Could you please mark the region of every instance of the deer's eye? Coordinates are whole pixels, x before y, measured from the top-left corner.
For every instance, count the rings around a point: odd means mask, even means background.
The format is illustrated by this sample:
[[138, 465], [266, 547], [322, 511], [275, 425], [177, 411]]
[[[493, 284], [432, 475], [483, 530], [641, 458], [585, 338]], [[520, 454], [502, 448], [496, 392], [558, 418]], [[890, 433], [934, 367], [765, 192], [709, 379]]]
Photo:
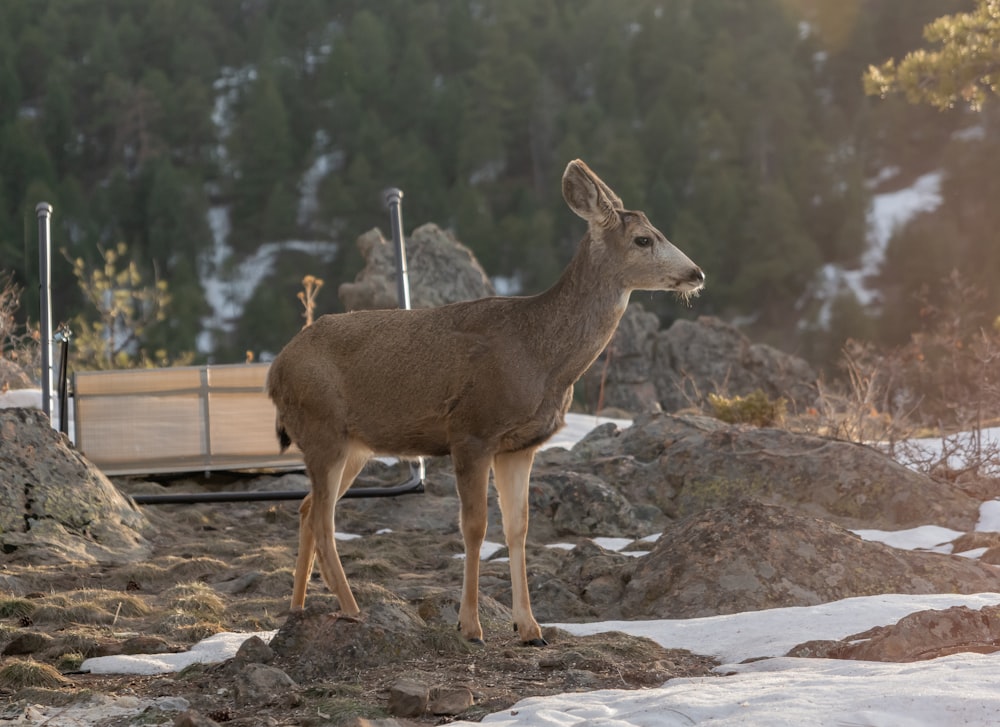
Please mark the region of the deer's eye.
[[638, 236], [634, 238], [634, 244], [641, 248], [646, 248], [652, 245], [652, 239], [647, 236]]

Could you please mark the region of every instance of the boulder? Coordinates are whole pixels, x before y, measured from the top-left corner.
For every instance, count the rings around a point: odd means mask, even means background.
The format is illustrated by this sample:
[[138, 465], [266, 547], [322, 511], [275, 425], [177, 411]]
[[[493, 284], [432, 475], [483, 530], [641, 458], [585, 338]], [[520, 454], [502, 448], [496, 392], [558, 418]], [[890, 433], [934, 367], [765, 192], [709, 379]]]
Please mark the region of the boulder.
[[677, 411], [695, 404], [704, 405], [709, 392], [729, 396], [749, 394], [759, 389], [771, 398], [784, 397], [794, 410], [803, 410], [814, 405], [818, 392], [816, 384], [817, 374], [803, 359], [780, 351], [766, 344], [753, 343], [735, 327], [714, 317], [701, 317], [696, 321], [678, 320], [668, 329], [657, 335], [653, 356], [653, 378], [661, 404], [666, 411]]
[[607, 350], [583, 377], [586, 404], [638, 413], [661, 410], [670, 412], [706, 407], [710, 392], [726, 396], [746, 395], [759, 389], [772, 399], [784, 398], [792, 410], [801, 411], [814, 406], [818, 395], [817, 374], [806, 361], [765, 344], [753, 343], [735, 327], [713, 317], [700, 317], [695, 321], [677, 320], [667, 330], [660, 330], [657, 317], [633, 302], [628, 308]]
[[[746, 497], [789, 507], [848, 527], [898, 529], [933, 523], [964, 531], [972, 530], [978, 518], [979, 501], [953, 485], [907, 469], [879, 451], [860, 444], [770, 428], [732, 425], [708, 417], [644, 414], [623, 431], [610, 424], [593, 431], [573, 448], [572, 457], [557, 465], [594, 474], [620, 491], [632, 505], [653, 504], [670, 517], [681, 517]], [[539, 469], [544, 471], [547, 458], [542, 454]]]
[[[495, 291], [486, 274], [470, 250], [459, 242], [451, 233], [431, 224], [426, 224], [413, 231], [406, 241], [407, 264], [411, 304], [413, 308], [433, 307], [464, 300], [476, 299], [495, 295]], [[357, 244], [366, 264], [354, 282], [343, 283], [339, 289], [339, 296], [346, 310], [399, 308], [394, 244], [391, 239], [387, 240], [377, 228], [358, 237]]]
[[640, 304], [632, 303], [627, 308], [611, 341], [605, 351], [595, 363], [584, 375], [578, 385], [587, 407], [595, 411], [613, 409], [634, 413], [660, 410], [661, 406], [653, 375], [656, 337], [660, 329], [660, 321], [656, 315], [646, 311]]
[[8, 558], [36, 564], [47, 564], [83, 561], [114, 564], [137, 561], [148, 557], [150, 547], [144, 536], [150, 529], [149, 523], [132, 502], [124, 497], [104, 475], [78, 452], [66, 436], [56, 432], [43, 412], [33, 409], [0, 409], [0, 546]]
[[416, 609], [385, 589], [370, 585], [353, 584], [363, 613], [360, 618], [345, 617], [333, 611], [319, 599], [311, 599], [303, 610], [293, 611], [269, 644], [276, 657], [276, 663], [284, 668], [297, 681], [317, 679], [333, 674], [362, 672], [367, 668], [384, 664], [387, 660], [400, 661], [415, 659], [428, 653], [467, 653], [471, 648], [452, 625], [432, 626], [420, 617]]
[[886, 593], [965, 593], [996, 592], [1000, 587], [1000, 570], [962, 557], [932, 553], [897, 550], [879, 543], [864, 541], [847, 530], [826, 521], [793, 513], [783, 508], [750, 501], [693, 515], [664, 532], [648, 555], [639, 558], [620, 599], [620, 618], [690, 618], [790, 606], [815, 605], [849, 597]]
[[834, 641], [811, 641], [794, 647], [787, 655], [889, 662], [910, 662], [935, 658], [961, 652], [992, 653], [1000, 650], [1000, 606], [988, 606], [975, 610], [962, 606], [947, 609], [921, 611], [907, 615], [892, 625], [875, 627], [865, 632]]

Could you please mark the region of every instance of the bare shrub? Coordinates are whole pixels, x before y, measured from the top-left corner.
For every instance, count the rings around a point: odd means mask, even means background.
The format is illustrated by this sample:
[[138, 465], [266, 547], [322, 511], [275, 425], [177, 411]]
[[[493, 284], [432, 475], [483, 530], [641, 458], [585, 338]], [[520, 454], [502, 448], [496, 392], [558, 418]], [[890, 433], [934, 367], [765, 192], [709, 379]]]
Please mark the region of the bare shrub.
[[14, 280], [13, 272], [0, 272], [0, 358], [4, 358], [16, 364], [31, 377], [37, 377], [40, 364], [39, 332], [36, 326], [32, 326], [30, 322], [20, 323], [16, 314], [20, 307], [20, 300], [23, 290]]
[[817, 420], [834, 436], [858, 442], [874, 442], [885, 448], [892, 457], [921, 471], [953, 479], [966, 472], [983, 476], [1000, 476], [1000, 447], [984, 435], [984, 430], [1000, 418], [1000, 319], [990, 321], [981, 308], [982, 292], [965, 286], [958, 273], [951, 273], [942, 286], [941, 304], [930, 300], [926, 290], [920, 300], [924, 329], [912, 334], [907, 344], [883, 351], [871, 344], [851, 341], [845, 345], [841, 364], [846, 377], [843, 387], [822, 386]]

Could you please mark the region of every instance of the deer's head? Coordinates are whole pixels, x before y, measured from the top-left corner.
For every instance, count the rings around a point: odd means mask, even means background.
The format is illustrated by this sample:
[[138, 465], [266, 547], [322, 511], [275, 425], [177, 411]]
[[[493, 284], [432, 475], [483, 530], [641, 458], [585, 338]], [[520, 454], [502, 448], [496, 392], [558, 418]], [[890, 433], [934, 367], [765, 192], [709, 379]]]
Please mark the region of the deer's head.
[[563, 196], [569, 206], [575, 213], [588, 222], [591, 253], [606, 270], [608, 276], [628, 290], [656, 290], [675, 291], [684, 296], [694, 295], [703, 287], [705, 279], [703, 271], [651, 224], [643, 212], [625, 210], [620, 198], [582, 161], [574, 160], [567, 165], [562, 182]]

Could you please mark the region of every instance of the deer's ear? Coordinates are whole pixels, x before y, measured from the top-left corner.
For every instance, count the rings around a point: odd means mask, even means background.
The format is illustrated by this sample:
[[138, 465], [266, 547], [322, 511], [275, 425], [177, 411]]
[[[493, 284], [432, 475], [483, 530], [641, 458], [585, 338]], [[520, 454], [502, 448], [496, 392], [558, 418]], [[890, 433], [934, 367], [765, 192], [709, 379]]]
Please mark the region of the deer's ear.
[[578, 215], [589, 222], [605, 227], [611, 227], [618, 222], [617, 211], [623, 209], [622, 201], [582, 160], [574, 160], [567, 165], [562, 182], [563, 195], [569, 207]]

